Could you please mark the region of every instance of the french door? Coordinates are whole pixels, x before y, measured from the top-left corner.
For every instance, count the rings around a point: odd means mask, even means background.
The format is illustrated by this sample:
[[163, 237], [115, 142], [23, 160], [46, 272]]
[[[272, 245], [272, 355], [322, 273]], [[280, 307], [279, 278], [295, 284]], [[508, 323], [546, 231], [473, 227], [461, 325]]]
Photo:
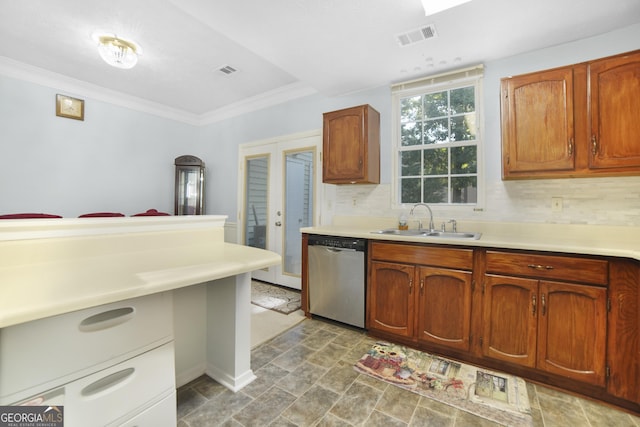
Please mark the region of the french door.
[[262, 143], [240, 145], [239, 188], [239, 241], [246, 245], [269, 250], [278, 253], [282, 256], [282, 264], [265, 269], [254, 271], [253, 278], [297, 289], [301, 289], [301, 237], [300, 228], [315, 225], [319, 175], [317, 161], [321, 138], [319, 133], [281, 137], [279, 139]]

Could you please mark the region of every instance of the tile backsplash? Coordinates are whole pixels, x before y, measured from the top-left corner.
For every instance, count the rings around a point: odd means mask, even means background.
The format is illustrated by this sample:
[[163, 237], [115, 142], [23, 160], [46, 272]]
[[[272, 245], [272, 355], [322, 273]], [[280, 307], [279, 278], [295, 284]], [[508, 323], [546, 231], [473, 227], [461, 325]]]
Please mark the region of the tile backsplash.
[[[544, 180], [502, 181], [487, 184], [485, 191], [485, 201], [480, 211], [471, 207], [460, 207], [432, 206], [435, 218], [450, 218], [486, 221], [538, 223], [592, 224], [640, 227], [640, 176], [629, 177], [595, 178]], [[402, 210], [391, 208], [391, 189], [389, 183], [378, 185], [337, 185], [334, 192], [329, 192], [336, 199], [330, 202], [332, 214], [337, 215], [397, 217]], [[558, 212], [551, 209], [552, 196], [562, 198], [562, 210]], [[410, 206], [403, 210], [408, 213]]]

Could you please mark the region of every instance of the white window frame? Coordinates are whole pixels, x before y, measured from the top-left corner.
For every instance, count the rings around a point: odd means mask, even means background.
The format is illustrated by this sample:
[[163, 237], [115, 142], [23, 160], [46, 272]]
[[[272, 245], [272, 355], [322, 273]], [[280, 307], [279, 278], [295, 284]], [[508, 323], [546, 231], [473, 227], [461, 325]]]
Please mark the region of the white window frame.
[[485, 197], [484, 172], [484, 167], [483, 106], [483, 64], [472, 67], [396, 84], [391, 87], [392, 97], [391, 120], [392, 134], [391, 154], [392, 162], [391, 191], [391, 205], [393, 210], [406, 210], [412, 206], [399, 203], [400, 193], [400, 179], [399, 160], [402, 147], [401, 142], [401, 135], [400, 100], [404, 98], [466, 86], [475, 85], [476, 131], [477, 163], [477, 198], [476, 203], [463, 204], [453, 203], [428, 203], [437, 210], [442, 210], [462, 212], [483, 210]]

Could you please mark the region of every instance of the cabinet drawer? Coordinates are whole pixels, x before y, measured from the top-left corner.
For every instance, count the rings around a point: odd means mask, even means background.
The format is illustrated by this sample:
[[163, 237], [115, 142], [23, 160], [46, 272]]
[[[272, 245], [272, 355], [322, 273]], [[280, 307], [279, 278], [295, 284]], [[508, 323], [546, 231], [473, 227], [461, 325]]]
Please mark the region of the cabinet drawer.
[[389, 243], [372, 242], [370, 249], [370, 255], [371, 259], [398, 262], [410, 264], [417, 264], [459, 269], [467, 270], [471, 270], [473, 266], [473, 249], [448, 248]]
[[[138, 353], [156, 347], [173, 339], [173, 306], [171, 293], [160, 293], [92, 308], [0, 329], [0, 402], [6, 402], [9, 397], [13, 400], [20, 400], [24, 393], [31, 393], [28, 388], [49, 389], [102, 368], [101, 364], [115, 364]], [[12, 396], [19, 392], [24, 392], [17, 396]]]
[[604, 260], [574, 257], [520, 253], [513, 253], [497, 251], [486, 251], [486, 272], [491, 273], [506, 274], [520, 276], [562, 280], [600, 285], [606, 285], [608, 281], [608, 262]]
[[[140, 411], [153, 405], [164, 397], [172, 394], [175, 390], [174, 353], [173, 341], [162, 346], [121, 363], [70, 383], [65, 386], [65, 425], [74, 426], [80, 426], [122, 424], [121, 420], [133, 417]], [[175, 419], [165, 420], [175, 424]]]
[[160, 427], [164, 426], [169, 427], [175, 427], [177, 421], [176, 394], [174, 391], [173, 393], [154, 405], [127, 421], [117, 424], [120, 427]]

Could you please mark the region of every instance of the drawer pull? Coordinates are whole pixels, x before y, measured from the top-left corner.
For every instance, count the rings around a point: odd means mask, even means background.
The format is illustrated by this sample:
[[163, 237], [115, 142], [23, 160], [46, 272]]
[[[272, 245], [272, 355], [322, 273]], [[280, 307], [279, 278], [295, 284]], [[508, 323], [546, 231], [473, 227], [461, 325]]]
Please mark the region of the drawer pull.
[[124, 307], [103, 312], [93, 315], [81, 321], [79, 325], [79, 330], [83, 332], [91, 332], [110, 328], [131, 320], [135, 314], [135, 309], [132, 307]]
[[121, 371], [111, 374], [92, 383], [82, 389], [81, 394], [84, 397], [90, 398], [102, 393], [112, 391], [118, 386], [123, 384], [127, 380], [132, 378], [132, 376], [135, 372], [135, 368], [128, 368]]
[[539, 264], [528, 264], [527, 266], [530, 268], [538, 270], [553, 270], [554, 268], [553, 266], [547, 265], [544, 266]]

